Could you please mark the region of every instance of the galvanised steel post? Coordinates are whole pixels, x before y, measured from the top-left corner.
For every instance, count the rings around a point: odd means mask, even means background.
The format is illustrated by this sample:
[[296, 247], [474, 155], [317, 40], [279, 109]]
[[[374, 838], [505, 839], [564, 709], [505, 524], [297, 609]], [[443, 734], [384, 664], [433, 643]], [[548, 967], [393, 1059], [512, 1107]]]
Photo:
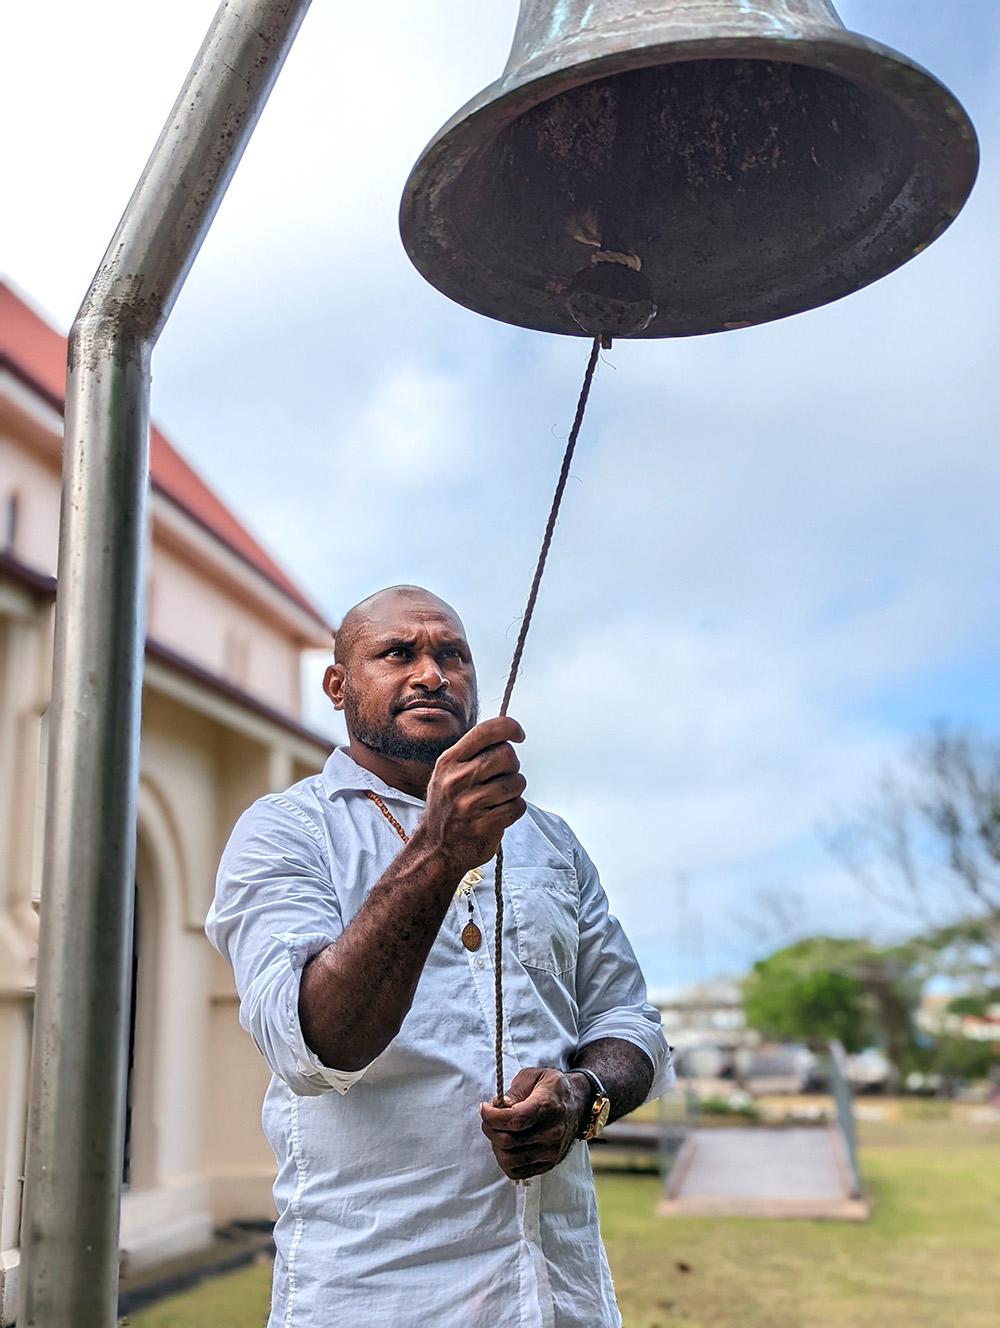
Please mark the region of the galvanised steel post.
[[44, 871], [20, 1266], [19, 1328], [115, 1328], [117, 1307], [118, 1231], [128, 1024], [143, 626], [142, 583], [151, 353], [308, 8], [309, 0], [224, 0], [125, 212], [70, 333], [66, 406], [64, 465]]

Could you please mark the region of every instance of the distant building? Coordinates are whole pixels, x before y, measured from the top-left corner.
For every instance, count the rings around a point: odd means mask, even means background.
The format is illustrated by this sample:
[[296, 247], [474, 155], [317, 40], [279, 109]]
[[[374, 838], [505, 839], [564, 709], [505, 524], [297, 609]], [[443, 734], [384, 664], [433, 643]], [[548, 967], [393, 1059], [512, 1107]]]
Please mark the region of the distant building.
[[[200, 1247], [226, 1221], [270, 1216], [273, 1161], [258, 1120], [268, 1074], [263, 1060], [238, 1025], [233, 977], [201, 932], [218, 858], [233, 821], [252, 800], [319, 769], [331, 745], [301, 725], [300, 669], [303, 650], [331, 645], [331, 630], [319, 613], [154, 427], [151, 439], [150, 552], [146, 587], [148, 633], [144, 677], [138, 816], [136, 974], [122, 1217], [122, 1255], [131, 1269]], [[59, 507], [66, 343], [9, 286], [0, 283], [0, 1299], [3, 1324], [11, 1322], [18, 1253], [26, 1101], [44, 818], [45, 768]]]
[[650, 1000], [660, 1011], [666, 1038], [673, 1048], [678, 1077], [701, 1095], [718, 1095], [721, 1082], [757, 1094], [801, 1093], [819, 1085], [817, 1056], [805, 1044], [764, 1042], [760, 1032], [746, 1025], [741, 982], [730, 977], [650, 991]]
[[924, 992], [915, 1016], [916, 1027], [922, 1032], [932, 1036], [948, 1036], [993, 1044], [1000, 1052], [1000, 1004], [988, 1004], [982, 1014], [961, 1014], [950, 1011], [948, 1007], [954, 995], [935, 992]]
[[650, 1001], [660, 1011], [665, 1035], [670, 1044], [679, 1049], [704, 1045], [730, 1049], [759, 1042], [759, 1036], [746, 1028], [741, 987], [738, 979], [720, 978], [681, 986], [652, 989], [649, 994]]

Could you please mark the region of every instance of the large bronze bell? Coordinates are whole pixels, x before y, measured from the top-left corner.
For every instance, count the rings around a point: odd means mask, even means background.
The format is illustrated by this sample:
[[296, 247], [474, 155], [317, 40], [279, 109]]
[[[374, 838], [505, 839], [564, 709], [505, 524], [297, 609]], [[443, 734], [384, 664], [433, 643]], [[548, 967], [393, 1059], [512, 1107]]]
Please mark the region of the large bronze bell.
[[[412, 171], [401, 205], [401, 231], [413, 263], [432, 284], [463, 305], [497, 319], [540, 330], [581, 335], [600, 330], [654, 337], [691, 335], [765, 322], [829, 302], [872, 282], [910, 259], [944, 230], [963, 205], [976, 175], [978, 156], [975, 133], [962, 107], [945, 87], [902, 55], [845, 29], [825, 0], [598, 0], [523, 0], [507, 70], [441, 130]], [[606, 300], [613, 307], [658, 310], [647, 326], [596, 327], [588, 315]]]

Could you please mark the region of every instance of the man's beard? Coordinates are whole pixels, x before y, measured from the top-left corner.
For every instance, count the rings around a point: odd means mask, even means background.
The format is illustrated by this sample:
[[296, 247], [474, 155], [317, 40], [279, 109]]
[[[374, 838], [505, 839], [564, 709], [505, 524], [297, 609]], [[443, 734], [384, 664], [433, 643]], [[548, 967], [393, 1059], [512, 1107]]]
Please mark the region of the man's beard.
[[345, 688], [345, 715], [351, 737], [378, 755], [394, 759], [433, 765], [441, 754], [452, 746], [474, 726], [479, 705], [473, 697], [473, 716], [457, 715], [462, 725], [459, 733], [421, 738], [411, 738], [400, 731], [395, 722], [395, 714], [385, 719], [377, 720], [366, 715]]

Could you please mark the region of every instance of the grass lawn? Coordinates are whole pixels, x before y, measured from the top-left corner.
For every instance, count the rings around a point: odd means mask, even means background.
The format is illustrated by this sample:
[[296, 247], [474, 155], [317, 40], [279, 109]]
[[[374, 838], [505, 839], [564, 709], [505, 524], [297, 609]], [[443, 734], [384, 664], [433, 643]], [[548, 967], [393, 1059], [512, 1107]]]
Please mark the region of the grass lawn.
[[[979, 1328], [1000, 1325], [1000, 1128], [934, 1120], [903, 1120], [890, 1124], [861, 1124], [861, 1169], [875, 1210], [866, 1224], [724, 1219], [663, 1219], [653, 1214], [659, 1186], [656, 1176], [602, 1174], [598, 1180], [602, 1227], [626, 1328], [667, 1328], [681, 1321], [693, 1328]], [[132, 1328], [263, 1328], [267, 1311], [269, 1268], [255, 1267], [218, 1280], [132, 1316]]]
[[266, 1263], [225, 1275], [177, 1296], [160, 1302], [121, 1321], [133, 1328], [264, 1328], [268, 1314], [271, 1276], [271, 1265]]

